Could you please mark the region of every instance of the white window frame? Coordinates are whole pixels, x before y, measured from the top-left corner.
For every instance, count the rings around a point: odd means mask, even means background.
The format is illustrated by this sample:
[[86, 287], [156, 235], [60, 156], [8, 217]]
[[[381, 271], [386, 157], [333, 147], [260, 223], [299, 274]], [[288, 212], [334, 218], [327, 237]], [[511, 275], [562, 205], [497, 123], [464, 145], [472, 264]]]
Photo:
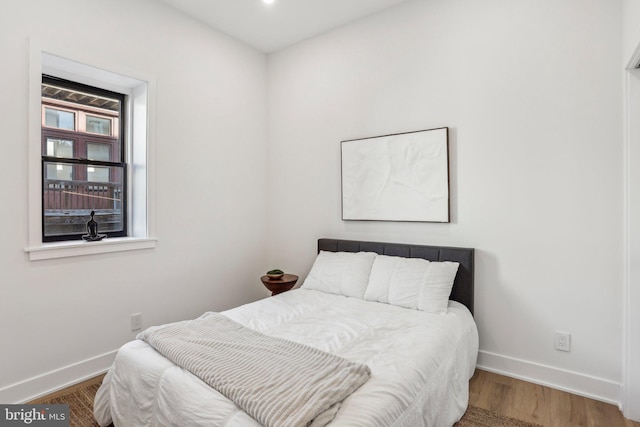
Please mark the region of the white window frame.
[[[30, 39], [28, 169], [28, 243], [25, 251], [31, 261], [152, 248], [156, 247], [154, 207], [154, 186], [155, 178], [153, 145], [148, 142], [154, 140], [156, 86], [154, 77], [129, 70], [105, 62], [104, 58], [89, 57], [87, 52], [79, 52], [65, 46], [46, 45], [40, 39]], [[98, 242], [72, 241], [42, 243], [42, 205], [41, 134], [42, 122], [41, 93], [42, 73], [128, 95], [128, 104], [126, 110], [128, 127], [126, 136], [125, 159], [128, 164], [128, 237], [110, 238]]]

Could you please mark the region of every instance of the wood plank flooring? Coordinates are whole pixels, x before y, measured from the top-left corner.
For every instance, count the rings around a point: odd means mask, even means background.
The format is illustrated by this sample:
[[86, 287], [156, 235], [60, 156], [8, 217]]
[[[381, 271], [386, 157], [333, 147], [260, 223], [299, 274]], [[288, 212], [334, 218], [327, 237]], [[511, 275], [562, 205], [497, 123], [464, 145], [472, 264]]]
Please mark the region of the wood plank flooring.
[[640, 423], [625, 419], [617, 406], [531, 383], [477, 369], [470, 383], [470, 404], [485, 409], [497, 412], [503, 415], [549, 427], [640, 427]]
[[[542, 425], [546, 427], [640, 427], [640, 422], [635, 422], [625, 419], [622, 414], [616, 406], [576, 395], [478, 369], [471, 380], [470, 385], [470, 405], [493, 411], [506, 416]], [[60, 396], [95, 383], [101, 383], [104, 374], [31, 402], [35, 404]]]
[[105, 374], [97, 376], [68, 387], [34, 400], [27, 402], [27, 404], [40, 404], [62, 396], [63, 396], [94, 384], [101, 384]]

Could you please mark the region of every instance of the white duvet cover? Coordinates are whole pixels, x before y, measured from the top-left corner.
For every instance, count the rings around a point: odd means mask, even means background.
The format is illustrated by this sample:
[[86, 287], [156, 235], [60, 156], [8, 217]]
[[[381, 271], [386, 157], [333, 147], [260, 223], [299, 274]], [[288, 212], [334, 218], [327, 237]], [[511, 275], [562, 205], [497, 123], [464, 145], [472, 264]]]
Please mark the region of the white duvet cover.
[[[469, 311], [459, 303], [450, 302], [447, 314], [430, 314], [421, 311], [310, 290], [297, 289], [223, 312], [226, 316], [254, 330], [305, 344], [369, 366], [372, 372], [371, 378], [345, 401], [330, 426], [389, 427], [451, 426], [463, 415], [468, 403], [468, 382], [474, 371], [478, 348], [478, 336], [476, 326]], [[158, 426], [196, 426], [253, 427], [259, 424], [222, 395], [188, 372], [170, 362], [143, 341], [135, 340], [122, 347], [96, 396], [94, 411], [98, 423], [104, 427], [113, 422], [116, 427]]]

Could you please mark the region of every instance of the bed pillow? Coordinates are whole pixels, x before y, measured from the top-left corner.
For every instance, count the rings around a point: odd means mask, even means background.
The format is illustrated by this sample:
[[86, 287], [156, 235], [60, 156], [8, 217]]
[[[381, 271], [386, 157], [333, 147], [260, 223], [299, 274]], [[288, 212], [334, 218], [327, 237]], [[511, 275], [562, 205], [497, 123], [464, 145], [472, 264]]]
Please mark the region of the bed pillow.
[[408, 258], [378, 255], [374, 261], [364, 299], [374, 301], [386, 303], [427, 312], [443, 314], [447, 312], [448, 301], [459, 264], [455, 262], [433, 262], [419, 258]]
[[363, 298], [368, 282], [372, 266], [377, 253], [369, 252], [336, 252], [320, 251], [310, 271], [301, 288], [308, 289], [312, 289], [334, 294], [359, 298]]

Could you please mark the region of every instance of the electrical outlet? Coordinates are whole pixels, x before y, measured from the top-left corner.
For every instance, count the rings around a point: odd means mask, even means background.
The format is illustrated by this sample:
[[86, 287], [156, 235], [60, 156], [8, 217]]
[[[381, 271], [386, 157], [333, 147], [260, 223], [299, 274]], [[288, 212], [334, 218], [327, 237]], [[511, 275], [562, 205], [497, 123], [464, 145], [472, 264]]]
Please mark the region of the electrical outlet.
[[136, 331], [142, 329], [142, 314], [140, 313], [136, 313], [131, 315], [131, 331]]
[[555, 349], [560, 351], [564, 351], [568, 352], [571, 351], [571, 333], [556, 331], [555, 340]]

